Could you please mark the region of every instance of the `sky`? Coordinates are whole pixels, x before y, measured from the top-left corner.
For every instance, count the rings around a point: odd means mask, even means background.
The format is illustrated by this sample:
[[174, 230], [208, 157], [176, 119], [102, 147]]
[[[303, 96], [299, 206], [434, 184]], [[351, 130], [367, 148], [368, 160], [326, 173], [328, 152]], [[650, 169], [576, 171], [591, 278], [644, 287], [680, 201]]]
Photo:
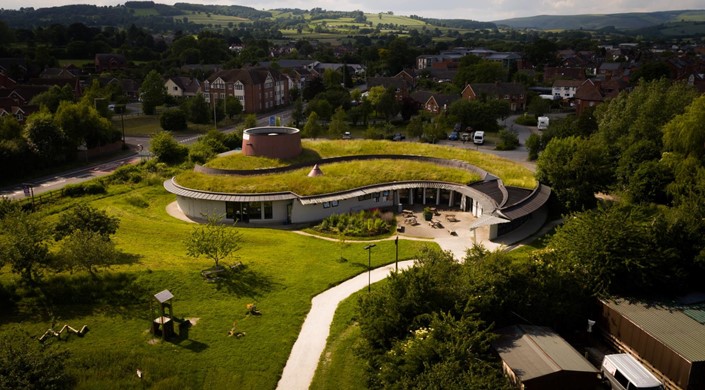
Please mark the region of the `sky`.
[[[705, 9], [705, 0], [679, 0], [675, 1], [653, 0], [607, 0], [595, 1], [573, 0], [442, 0], [304, 0], [167, 0], [154, 0], [158, 3], [171, 4], [178, 2], [202, 4], [233, 5], [245, 6], [263, 10], [282, 8], [312, 9], [317, 7], [328, 10], [347, 11], [360, 10], [367, 13], [374, 13], [391, 11], [396, 15], [416, 15], [428, 18], [457, 19], [466, 19], [482, 21], [490, 21], [529, 16], [544, 15], [606, 14], [615, 13], [665, 11], [670, 10]], [[124, 4], [124, 0], [3, 0], [0, 8], [9, 9], [18, 9], [22, 7], [40, 8], [71, 4], [91, 4], [103, 6]]]

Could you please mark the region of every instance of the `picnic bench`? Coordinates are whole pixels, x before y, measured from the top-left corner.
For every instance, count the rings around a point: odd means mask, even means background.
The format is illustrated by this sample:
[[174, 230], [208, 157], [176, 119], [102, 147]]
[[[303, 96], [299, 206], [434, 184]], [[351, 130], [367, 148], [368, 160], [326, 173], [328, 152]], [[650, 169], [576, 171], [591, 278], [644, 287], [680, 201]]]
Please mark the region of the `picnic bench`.
[[447, 214], [445, 217], [447, 221], [452, 222], [456, 222], [460, 221], [456, 218], [455, 214]]

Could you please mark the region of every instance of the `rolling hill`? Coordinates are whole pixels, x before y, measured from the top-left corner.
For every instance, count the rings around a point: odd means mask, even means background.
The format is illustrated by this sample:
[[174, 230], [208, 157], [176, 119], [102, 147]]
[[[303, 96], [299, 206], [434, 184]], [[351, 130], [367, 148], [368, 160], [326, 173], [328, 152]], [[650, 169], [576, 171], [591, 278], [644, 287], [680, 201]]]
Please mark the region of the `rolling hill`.
[[680, 11], [667, 11], [644, 13], [596, 14], [572, 15], [542, 15], [493, 21], [496, 25], [520, 29], [560, 30], [571, 29], [597, 30], [612, 27], [619, 30], [632, 30], [649, 28], [664, 24], [682, 22], [694, 22], [705, 21], [705, 10], [682, 10]]

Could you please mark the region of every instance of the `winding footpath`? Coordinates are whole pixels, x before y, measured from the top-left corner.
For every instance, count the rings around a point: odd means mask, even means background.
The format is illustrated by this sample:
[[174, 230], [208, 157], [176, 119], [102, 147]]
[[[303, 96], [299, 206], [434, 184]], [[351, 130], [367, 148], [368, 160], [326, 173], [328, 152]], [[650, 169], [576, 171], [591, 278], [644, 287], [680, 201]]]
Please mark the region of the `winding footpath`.
[[[311, 309], [306, 318], [278, 383], [277, 389], [286, 390], [303, 390], [309, 388], [322, 354], [325, 348], [332, 321], [339, 302], [368, 285], [368, 273], [364, 272], [316, 296], [312, 300]], [[372, 284], [382, 280], [395, 271], [395, 264], [390, 264], [370, 271], [369, 277]], [[398, 262], [399, 270], [408, 269], [414, 264], [413, 260]]]

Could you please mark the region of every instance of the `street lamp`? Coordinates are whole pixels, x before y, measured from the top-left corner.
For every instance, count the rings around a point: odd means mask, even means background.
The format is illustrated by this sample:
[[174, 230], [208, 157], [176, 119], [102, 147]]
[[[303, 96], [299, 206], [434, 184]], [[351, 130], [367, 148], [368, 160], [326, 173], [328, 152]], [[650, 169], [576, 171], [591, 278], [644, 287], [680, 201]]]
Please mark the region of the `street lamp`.
[[397, 235], [395, 239], [395, 272], [398, 273], [398, 259], [399, 255], [398, 246], [398, 242], [399, 236]]
[[370, 244], [366, 246], [363, 249], [368, 251], [368, 293], [370, 293], [371, 289], [371, 248], [372, 248], [376, 246], [376, 244]]

